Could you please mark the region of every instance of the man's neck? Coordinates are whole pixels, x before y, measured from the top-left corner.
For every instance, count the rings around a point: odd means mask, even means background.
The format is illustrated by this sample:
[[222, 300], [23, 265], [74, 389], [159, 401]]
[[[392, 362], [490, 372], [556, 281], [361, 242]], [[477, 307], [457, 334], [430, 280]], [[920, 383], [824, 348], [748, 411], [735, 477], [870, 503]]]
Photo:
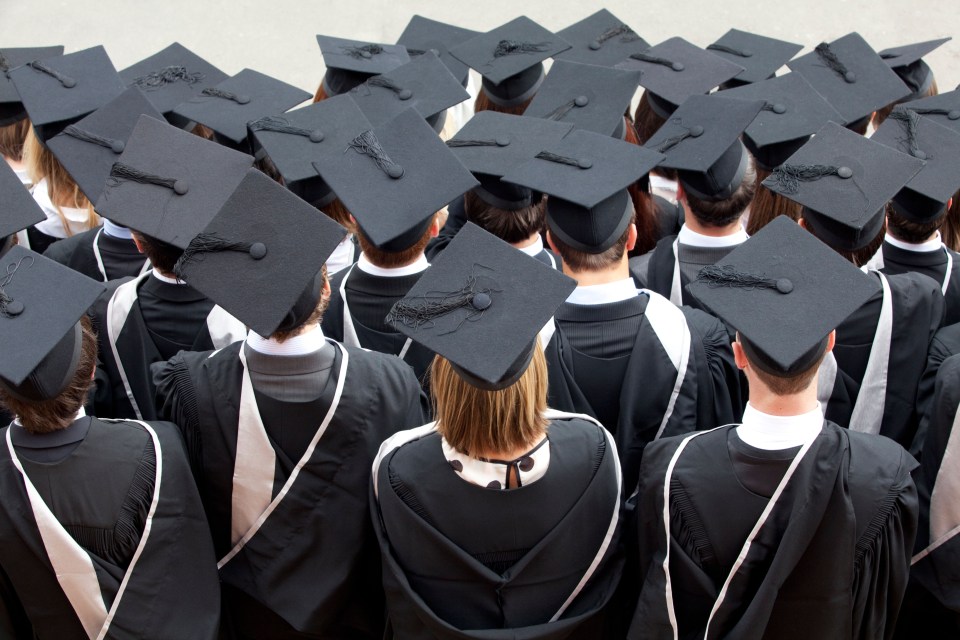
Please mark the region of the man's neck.
[[755, 384], [750, 387], [749, 402], [757, 410], [770, 415], [779, 416], [792, 416], [805, 414], [815, 409], [818, 403], [817, 396], [817, 385], [814, 383], [800, 393], [787, 395], [779, 395], [775, 394], [761, 384]]
[[511, 244], [514, 248], [522, 249], [530, 246], [536, 243], [540, 238], [539, 232], [535, 232], [525, 239]]
[[565, 261], [563, 264], [563, 270], [564, 274], [576, 280], [579, 286], [589, 286], [609, 283], [619, 281], [630, 277], [628, 262], [626, 252], [622, 261], [613, 267], [608, 269], [595, 271], [573, 271]]
[[[711, 226], [705, 225], [698, 221], [695, 215], [692, 212], [685, 217], [684, 223], [690, 230], [702, 235], [710, 237], [722, 237], [737, 234], [742, 230], [741, 222], [739, 217], [734, 221], [727, 225], [721, 226]], [[690, 205], [686, 205], [688, 209]]]

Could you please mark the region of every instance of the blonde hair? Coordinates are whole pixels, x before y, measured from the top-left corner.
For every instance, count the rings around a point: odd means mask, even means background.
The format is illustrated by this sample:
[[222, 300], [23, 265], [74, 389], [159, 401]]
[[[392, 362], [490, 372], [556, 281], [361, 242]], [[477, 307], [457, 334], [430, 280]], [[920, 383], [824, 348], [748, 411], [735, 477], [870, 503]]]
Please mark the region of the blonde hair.
[[545, 356], [537, 338], [532, 358], [526, 370], [514, 384], [504, 389], [492, 391], [483, 390], [468, 383], [455, 371], [449, 361], [441, 356], [435, 356], [431, 370], [431, 392], [438, 431], [453, 448], [467, 455], [493, 455], [535, 445], [546, 429], [547, 421], [543, 416], [546, 406], [548, 378]]
[[82, 192], [77, 184], [51, 151], [41, 143], [32, 126], [24, 143], [23, 159], [32, 182], [36, 185], [43, 179], [47, 180], [48, 195], [57, 212], [67, 237], [73, 236], [68, 220], [60, 207], [67, 207], [79, 209], [86, 209], [88, 214], [85, 226], [87, 230], [100, 226], [100, 217], [95, 213], [93, 206]]

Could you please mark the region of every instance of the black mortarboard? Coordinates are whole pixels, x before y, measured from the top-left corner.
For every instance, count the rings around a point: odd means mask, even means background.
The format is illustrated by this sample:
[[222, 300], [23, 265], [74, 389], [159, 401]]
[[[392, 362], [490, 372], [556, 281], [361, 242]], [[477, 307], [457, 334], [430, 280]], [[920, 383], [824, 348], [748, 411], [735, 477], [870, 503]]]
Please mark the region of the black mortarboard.
[[103, 285], [69, 268], [17, 245], [0, 259], [0, 293], [0, 353], [0, 385], [17, 397], [30, 401], [40, 401], [57, 397], [69, 383], [79, 364], [82, 342], [79, 320], [104, 290]]
[[246, 150], [247, 124], [262, 117], [284, 112], [311, 97], [307, 92], [281, 81], [251, 69], [246, 69], [211, 88], [207, 88], [175, 109], [177, 115], [204, 125], [213, 130], [219, 140], [225, 139], [235, 148]]
[[707, 46], [706, 50], [743, 67], [744, 71], [729, 81], [728, 85], [735, 86], [757, 82], [773, 77], [779, 68], [792, 59], [804, 46], [736, 29], [731, 29], [713, 44]]
[[396, 329], [449, 361], [467, 383], [485, 390], [496, 390], [508, 387], [519, 379], [530, 362], [538, 334], [577, 285], [575, 281], [513, 247], [477, 226], [468, 222], [404, 298], [394, 305], [387, 319]]
[[268, 337], [278, 330], [287, 331], [297, 328], [311, 315], [320, 298], [323, 281], [319, 274], [321, 267], [346, 234], [345, 229], [256, 169], [250, 169], [219, 211], [202, 232], [191, 241], [175, 267], [177, 276], [208, 297], [260, 335]]
[[112, 221], [183, 249], [207, 225], [239, 183], [253, 162], [252, 157], [189, 133], [160, 120], [141, 116], [126, 144], [124, 151], [112, 168], [101, 196], [96, 204], [96, 211]]
[[548, 194], [547, 220], [551, 233], [573, 249], [589, 253], [600, 253], [614, 244], [633, 220], [633, 206], [627, 187], [660, 163], [665, 156], [657, 152], [603, 135], [575, 129], [561, 141], [547, 146], [531, 160], [519, 166], [503, 177], [504, 181], [518, 184]]
[[880, 56], [910, 89], [911, 93], [907, 99], [914, 99], [922, 97], [928, 92], [934, 80], [933, 72], [922, 58], [953, 38], [947, 37], [940, 39], [886, 49], [879, 52]]
[[401, 251], [415, 244], [428, 227], [432, 216], [450, 202], [475, 186], [477, 181], [447, 148], [415, 109], [407, 109], [385, 124], [364, 132], [316, 162], [321, 174], [357, 221], [365, 235], [376, 246], [386, 251]]
[[103, 46], [96, 46], [79, 52], [32, 61], [10, 71], [9, 75], [21, 97], [35, 130], [42, 141], [49, 139], [67, 125], [90, 113], [122, 93], [125, 87]]
[[629, 57], [631, 53], [646, 51], [651, 46], [630, 27], [606, 9], [601, 10], [557, 33], [562, 38], [571, 45], [571, 48], [555, 56], [556, 60], [564, 60], [601, 66], [612, 67]]
[[47, 145], [90, 201], [97, 202], [113, 165], [124, 151], [125, 144], [141, 115], [146, 115], [159, 120], [163, 117], [135, 86], [128, 89], [119, 96], [76, 123], [67, 126], [60, 134], [48, 140]]
[[428, 52], [414, 58], [409, 62], [383, 74], [371, 77], [350, 91], [350, 95], [373, 126], [377, 126], [391, 119], [406, 108], [414, 108], [426, 119], [440, 120], [433, 117], [469, 98], [469, 94], [435, 54]]
[[24, 48], [0, 48], [0, 126], [6, 126], [27, 117], [25, 110], [16, 87], [10, 78], [8, 72], [13, 69], [34, 60], [43, 59], [63, 55], [64, 46], [52, 46], [50, 47]]
[[578, 128], [610, 136], [623, 128], [624, 113], [629, 107], [640, 77], [640, 72], [577, 63], [564, 60], [554, 62], [544, 82], [531, 103], [524, 111], [523, 115], [572, 123]]
[[895, 102], [909, 94], [909, 90], [884, 61], [858, 33], [851, 33], [830, 43], [821, 43], [811, 52], [787, 63], [790, 69], [803, 75], [810, 83], [841, 115], [849, 126], [854, 126], [877, 110]]
[[814, 135], [812, 139], [775, 170], [762, 184], [769, 189], [803, 205], [805, 220], [818, 237], [837, 249], [851, 251], [864, 247], [874, 239], [882, 228], [885, 204], [919, 172], [923, 165], [922, 161], [861, 136], [835, 123], [828, 123]]
[[721, 95], [733, 98], [765, 101], [763, 109], [744, 132], [743, 142], [761, 167], [770, 170], [782, 163], [808, 140], [810, 136], [830, 121], [844, 124], [843, 118], [809, 83], [801, 74], [791, 72], [785, 75], [723, 91]]
[[691, 95], [704, 94], [742, 72], [744, 67], [706, 51], [679, 37], [673, 37], [643, 52], [631, 54], [618, 68], [627, 69], [639, 69], [642, 73], [640, 84], [647, 89], [647, 97], [651, 106], [662, 117], [666, 118]]
[[960, 87], [956, 90], [908, 102], [904, 102], [902, 106], [911, 109], [924, 116], [932, 119], [938, 123], [960, 133]]
[[378, 44], [320, 35], [316, 36], [326, 67], [326, 71], [321, 84], [328, 98], [348, 91], [371, 76], [384, 73], [408, 62], [410, 58], [405, 47], [399, 45]]
[[339, 156], [351, 140], [372, 126], [349, 95], [340, 95], [276, 116], [267, 116], [249, 124], [251, 144], [259, 158], [262, 153], [269, 158], [283, 179], [285, 186], [295, 194], [315, 206], [324, 206], [336, 197], [319, 173], [314, 163], [324, 155]]
[[172, 123], [183, 128], [189, 123], [173, 113], [177, 106], [199, 94], [204, 89], [213, 87], [226, 80], [229, 76], [221, 70], [177, 42], [121, 71], [120, 76], [127, 86], [137, 86], [157, 109]]
[[960, 186], [960, 134], [906, 108], [898, 105], [872, 136], [871, 140], [891, 147], [925, 161], [923, 168], [892, 200], [892, 206], [900, 215], [914, 222], [927, 223], [945, 213], [946, 205]]
[[666, 155], [660, 166], [679, 170], [679, 178], [685, 189], [698, 198], [708, 200], [721, 200], [730, 196], [740, 186], [749, 164], [749, 157], [739, 139], [741, 134], [763, 108], [763, 100], [740, 100], [719, 94], [690, 96], [674, 113], [670, 118], [645, 144], [646, 148]]
[[46, 219], [46, 215], [33, 198], [30, 193], [6, 162], [1, 162], [0, 167], [0, 202], [4, 203], [0, 209], [0, 251], [4, 248], [4, 240], [13, 234]]
[[475, 70], [483, 76], [482, 87], [493, 102], [499, 106], [508, 107], [520, 104], [534, 95], [543, 80], [544, 74], [542, 62], [571, 47], [567, 42], [525, 16], [521, 16], [486, 33], [477, 36], [452, 49], [451, 54]]
[[785, 216], [779, 216], [717, 263], [702, 270], [696, 280], [687, 286], [687, 292], [719, 318], [738, 331], [740, 341], [751, 363], [763, 371], [779, 377], [789, 377], [810, 369], [825, 352], [827, 338], [831, 332], [878, 291], [878, 282], [847, 261]]
[[480, 34], [475, 31], [433, 20], [418, 15], [414, 15], [397, 41], [397, 45], [403, 45], [413, 60], [426, 51], [434, 52], [463, 86], [467, 86], [469, 67], [449, 53], [450, 49]]

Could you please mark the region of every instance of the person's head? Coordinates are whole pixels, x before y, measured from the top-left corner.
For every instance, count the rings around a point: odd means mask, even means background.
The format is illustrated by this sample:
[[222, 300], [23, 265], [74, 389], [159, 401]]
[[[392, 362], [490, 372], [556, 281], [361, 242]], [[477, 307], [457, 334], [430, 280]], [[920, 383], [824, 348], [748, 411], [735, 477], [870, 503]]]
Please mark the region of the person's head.
[[[320, 292], [320, 296], [316, 300], [315, 306], [311, 313], [303, 321], [289, 329], [284, 327], [275, 331], [270, 337], [277, 342], [282, 343], [311, 329], [320, 323], [329, 304], [331, 290], [327, 273], [327, 266], [324, 264], [318, 277], [321, 283]], [[317, 296], [304, 293], [312, 300]]]
[[601, 272], [613, 270], [623, 266], [628, 258], [628, 252], [635, 246], [637, 235], [636, 225], [630, 224], [619, 238], [612, 245], [597, 253], [591, 253], [573, 248], [548, 230], [547, 235], [549, 246], [561, 257], [565, 269], [575, 273], [584, 272]]
[[[97, 356], [97, 340], [88, 317], [83, 316], [79, 322], [81, 342], [79, 356], [72, 374], [64, 370], [63, 375], [70, 375], [69, 380], [58, 394], [51, 398], [39, 400], [30, 400], [0, 383], [0, 404], [8, 411], [18, 417], [20, 423], [30, 433], [47, 433], [64, 429], [72, 423], [77, 413], [86, 401], [93, 379]], [[72, 337], [74, 329], [67, 335]]]
[[435, 355], [431, 370], [431, 392], [438, 431], [452, 447], [465, 454], [489, 456], [501, 451], [506, 452], [533, 446], [546, 429], [547, 422], [543, 415], [547, 405], [546, 400], [548, 377], [545, 357], [538, 338], [529, 365], [517, 381], [504, 389], [488, 391], [472, 385], [463, 379], [447, 359]]
[[357, 239], [364, 256], [373, 264], [382, 268], [396, 268], [411, 264], [421, 257], [430, 239], [438, 236], [442, 212], [437, 212], [429, 220], [423, 232], [415, 238], [414, 243], [395, 250], [392, 246], [390, 250], [377, 246], [353, 219], [353, 225], [357, 230]]
[[751, 390], [756, 391], [758, 384], [770, 393], [777, 396], [788, 396], [795, 395], [808, 391], [816, 379], [820, 365], [827, 353], [834, 349], [836, 330], [830, 332], [827, 338], [815, 347], [814, 353], [810, 355], [812, 363], [797, 372], [786, 375], [775, 372], [769, 367], [763, 365], [756, 356], [756, 348], [738, 332], [733, 347], [734, 356], [737, 367], [742, 370], [747, 378]]
[[[86, 226], [90, 230], [100, 223], [99, 217], [95, 212], [92, 205], [80, 189], [78, 185], [51, 151], [41, 143], [32, 127], [25, 140], [23, 155], [23, 160], [27, 166], [27, 171], [34, 185], [46, 178], [48, 193], [51, 201], [56, 208], [64, 207], [82, 209], [87, 209], [88, 214]], [[70, 236], [70, 227], [64, 215], [60, 212], [64, 228]]]
[[485, 90], [481, 88], [474, 103], [474, 112], [477, 113], [484, 111], [491, 111], [513, 115], [523, 115], [533, 98], [533, 96], [516, 104], [506, 106], [496, 103]]
[[800, 220], [801, 205], [770, 190], [761, 183], [770, 176], [771, 172], [761, 167], [757, 167], [753, 199], [749, 206], [750, 214], [747, 223], [746, 230], [749, 235], [753, 235], [777, 217], [783, 215], [795, 221]]
[[886, 211], [887, 232], [895, 238], [904, 242], [915, 244], [920, 244], [931, 238], [943, 225], [946, 219], [949, 206], [944, 210], [944, 214], [926, 222], [917, 222], [908, 219], [898, 212], [891, 202], [887, 204]]
[[149, 259], [154, 269], [163, 275], [170, 277], [174, 277], [174, 268], [177, 262], [183, 254], [183, 250], [175, 246], [131, 229], [134, 242], [140, 252]]
[[940, 229], [942, 241], [951, 249], [955, 251], [960, 250], [960, 190], [952, 198]]
[[634, 115], [634, 124], [638, 139], [638, 144], [643, 145], [666, 123], [666, 118], [659, 114], [650, 103], [650, 92], [644, 91], [640, 99]]
[[520, 243], [539, 233], [544, 229], [546, 199], [541, 197], [515, 210], [506, 210], [490, 204], [477, 195], [474, 189], [465, 194], [465, 212], [468, 220], [503, 240], [512, 244]]
[[801, 208], [801, 217], [798, 224], [830, 247], [845, 259], [859, 268], [868, 263], [881, 247], [886, 231], [886, 221], [883, 220], [878, 232], [867, 244], [856, 247], [844, 247], [837, 244], [836, 238], [829, 234], [817, 231], [818, 227], [813, 214], [806, 208]]
[[[659, 237], [660, 230], [654, 207], [653, 198], [649, 191], [649, 176], [644, 176], [639, 180], [635, 182], [628, 188], [635, 209], [634, 223], [637, 229], [637, 242], [630, 255], [643, 255], [654, 248]], [[636, 128], [631, 118], [625, 114], [624, 119], [624, 140], [629, 143], [641, 146]]]
[[0, 126], [0, 153], [4, 158], [18, 162], [22, 161], [25, 142], [31, 127], [29, 119], [23, 118], [13, 123], [5, 126]]
[[716, 228], [725, 227], [737, 222], [754, 199], [756, 186], [756, 171], [750, 162], [739, 185], [730, 196], [717, 200], [699, 198], [679, 185], [682, 197], [687, 206], [687, 211], [703, 226]]
[[938, 95], [939, 93], [936, 80], [932, 79], [927, 90], [915, 96], [911, 96], [906, 99], [894, 102], [874, 112], [872, 116], [872, 121], [874, 129], [878, 128], [887, 119], [894, 108], [906, 101], [918, 100], [927, 97]]

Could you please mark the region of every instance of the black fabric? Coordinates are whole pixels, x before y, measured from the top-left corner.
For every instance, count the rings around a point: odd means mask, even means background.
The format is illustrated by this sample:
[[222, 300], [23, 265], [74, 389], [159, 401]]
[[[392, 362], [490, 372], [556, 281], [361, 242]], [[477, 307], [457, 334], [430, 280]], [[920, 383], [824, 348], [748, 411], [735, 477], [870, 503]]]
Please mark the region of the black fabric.
[[917, 412], [921, 416], [920, 424], [913, 442], [910, 448], [911, 454], [919, 460], [924, 461], [921, 456], [928, 430], [934, 405], [933, 400], [935, 391], [937, 374], [942, 363], [951, 356], [960, 353], [960, 323], [943, 327], [936, 333], [930, 343], [925, 367], [917, 387]]
[[[409, 369], [394, 357], [348, 348], [349, 359], [345, 384], [337, 411], [295, 484], [254, 537], [221, 571], [232, 628], [237, 637], [286, 637], [379, 638], [382, 631], [382, 603], [379, 598], [379, 569], [366, 500], [371, 462], [381, 442], [396, 430], [419, 424], [423, 419], [418, 385]], [[231, 501], [242, 373], [238, 352], [243, 343], [235, 343], [211, 358], [209, 353], [183, 353], [156, 369], [157, 395], [160, 413], [176, 421], [184, 434], [194, 472], [208, 516], [218, 558], [230, 551]], [[267, 433], [277, 453], [275, 492], [288, 478], [303, 439], [287, 437], [280, 431], [288, 417], [305, 408], [270, 403], [269, 414], [260, 409]], [[318, 373], [317, 382], [324, 389], [318, 401], [305, 410], [313, 413], [315, 429], [329, 405], [343, 361], [340, 355], [333, 369]]]
[[[638, 286], [652, 290], [669, 299], [671, 294], [675, 266], [677, 259], [673, 250], [673, 243], [676, 239], [676, 235], [662, 238], [648, 256], [630, 259], [631, 274]], [[685, 291], [686, 285], [695, 280], [701, 268], [717, 263], [737, 247], [699, 247], [680, 244], [679, 249], [681, 299], [683, 304], [698, 309], [703, 309], [702, 305]]]
[[[381, 460], [377, 479], [378, 499], [371, 505], [384, 559], [384, 579], [391, 623], [397, 638], [602, 638], [603, 610], [621, 574], [616, 536], [602, 556], [597, 571], [557, 622], [548, 622], [569, 597], [600, 549], [612, 518], [618, 511], [616, 465], [602, 429], [579, 419], [553, 420], [548, 428], [551, 456], [546, 475], [530, 485], [506, 491], [478, 487], [458, 478], [442, 454], [440, 435], [432, 433], [399, 448]], [[493, 554], [520, 558], [501, 574], [490, 570], [482, 561]], [[469, 505], [469, 510], [449, 510], [449, 504]]]
[[[132, 239], [116, 238], [105, 233], [98, 227], [52, 243], [44, 253], [45, 256], [93, 279], [104, 282], [121, 278], [137, 276], [143, 268], [146, 258], [138, 250]], [[94, 242], [99, 232], [100, 236], [97, 241], [106, 274], [106, 279], [98, 266], [94, 252]]]
[[[890, 638], [908, 575], [910, 551], [916, 531], [917, 498], [910, 474], [917, 464], [905, 451], [888, 440], [851, 432], [828, 422], [794, 473], [754, 543], [711, 623], [711, 637], [768, 638], [848, 637], [853, 638]], [[671, 484], [670, 574], [680, 637], [701, 637], [709, 614], [732, 565], [767, 500], [746, 490], [737, 480], [737, 472], [728, 450], [729, 426], [693, 440], [676, 463]], [[645, 453], [639, 493], [641, 575], [644, 579], [629, 638], [662, 638], [671, 634], [666, 612], [664, 561], [663, 491], [666, 469], [682, 439], [677, 437], [650, 444]]]
[[58, 238], [46, 234], [34, 227], [28, 227], [26, 231], [30, 249], [38, 253], [43, 254], [49, 246], [59, 240]]
[[944, 327], [960, 322], [960, 254], [948, 248], [926, 252], [907, 251], [885, 241], [881, 247], [884, 262], [883, 273], [890, 275], [912, 272], [920, 273], [929, 277], [942, 285], [946, 277], [947, 257], [948, 253], [954, 259], [947, 290], [944, 296], [945, 308]]

